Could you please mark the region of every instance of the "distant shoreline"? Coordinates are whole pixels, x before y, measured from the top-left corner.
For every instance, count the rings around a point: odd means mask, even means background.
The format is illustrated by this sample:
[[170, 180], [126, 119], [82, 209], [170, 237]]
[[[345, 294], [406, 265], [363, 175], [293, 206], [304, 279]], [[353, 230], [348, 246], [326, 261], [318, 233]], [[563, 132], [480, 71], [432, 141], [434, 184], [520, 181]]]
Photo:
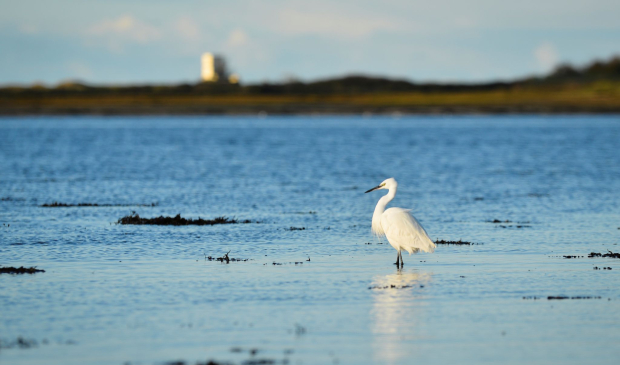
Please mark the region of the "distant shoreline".
[[228, 110], [218, 109], [184, 110], [159, 108], [137, 109], [115, 109], [111, 108], [81, 109], [72, 108], [68, 109], [38, 109], [0, 110], [0, 117], [55, 116], [196, 116], [328, 116], [332, 115], [353, 116], [357, 115], [364, 116], [390, 116], [395, 117], [415, 115], [564, 115], [568, 114], [583, 115], [591, 114], [604, 115], [620, 114], [620, 108], [612, 109], [557, 108], [480, 108], [472, 107], [468, 108], [448, 106], [444, 107], [386, 109], [382, 108], [365, 108], [355, 109], [333, 108], [311, 109], [301, 108], [292, 110], [288, 108], [277, 109], [267, 108], [253, 109], [249, 108]]
[[68, 91], [48, 90], [41, 91], [31, 90], [16, 92], [0, 92], [0, 115], [8, 116], [29, 115], [265, 115], [308, 115], [325, 114], [348, 115], [373, 114], [387, 115], [426, 114], [569, 114], [578, 113], [599, 114], [620, 113], [620, 83], [591, 83], [578, 85], [544, 85], [465, 90], [399, 92], [331, 93], [318, 94], [300, 93], [222, 93], [193, 91], [181, 93], [175, 90], [154, 91], [150, 90], [129, 91], [125, 89], [117, 90]]

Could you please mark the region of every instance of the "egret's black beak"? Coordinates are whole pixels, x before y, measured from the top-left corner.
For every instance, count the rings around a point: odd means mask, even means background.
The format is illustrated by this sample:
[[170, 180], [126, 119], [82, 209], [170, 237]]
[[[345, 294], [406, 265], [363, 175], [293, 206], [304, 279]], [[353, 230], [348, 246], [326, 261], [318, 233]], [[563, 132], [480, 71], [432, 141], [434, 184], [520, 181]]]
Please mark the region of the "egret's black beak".
[[371, 189], [370, 189], [364, 193], [368, 193], [378, 189], [382, 187], [382, 185], [379, 185], [375, 187]]

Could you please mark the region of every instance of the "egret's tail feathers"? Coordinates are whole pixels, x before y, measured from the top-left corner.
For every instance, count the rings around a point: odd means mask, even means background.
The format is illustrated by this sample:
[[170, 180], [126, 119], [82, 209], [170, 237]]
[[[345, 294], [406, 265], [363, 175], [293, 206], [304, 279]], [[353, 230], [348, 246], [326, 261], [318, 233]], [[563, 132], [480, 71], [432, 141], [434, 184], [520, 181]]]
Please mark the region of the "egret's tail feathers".
[[433, 253], [435, 250], [436, 246], [435, 244], [430, 238], [426, 237], [427, 245], [425, 252], [429, 253]]
[[410, 253], [408, 254], [417, 253], [421, 251], [428, 253], [433, 253], [436, 246], [434, 242], [427, 237], [418, 237], [418, 239], [413, 241], [409, 244], [401, 245], [402, 249], [404, 249]]
[[417, 254], [419, 251], [419, 249], [417, 248], [407, 247], [403, 248], [409, 253], [409, 255], [413, 254]]

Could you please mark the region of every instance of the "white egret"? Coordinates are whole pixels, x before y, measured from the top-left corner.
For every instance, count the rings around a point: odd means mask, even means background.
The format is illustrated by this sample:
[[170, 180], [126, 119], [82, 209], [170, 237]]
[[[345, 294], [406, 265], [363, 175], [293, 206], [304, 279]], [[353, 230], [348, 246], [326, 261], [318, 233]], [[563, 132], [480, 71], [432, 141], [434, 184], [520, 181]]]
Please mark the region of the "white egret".
[[419, 252], [420, 250], [430, 253], [434, 252], [435, 245], [419, 222], [410, 213], [411, 209], [406, 209], [394, 207], [385, 210], [386, 206], [394, 197], [396, 193], [398, 184], [394, 178], [388, 178], [379, 185], [365, 192], [368, 193], [375, 190], [388, 189], [388, 193], [379, 200], [374, 211], [372, 219], [372, 231], [379, 237], [385, 236], [391, 245], [398, 251], [396, 265], [402, 267], [403, 265], [401, 250], [406, 250], [410, 254]]

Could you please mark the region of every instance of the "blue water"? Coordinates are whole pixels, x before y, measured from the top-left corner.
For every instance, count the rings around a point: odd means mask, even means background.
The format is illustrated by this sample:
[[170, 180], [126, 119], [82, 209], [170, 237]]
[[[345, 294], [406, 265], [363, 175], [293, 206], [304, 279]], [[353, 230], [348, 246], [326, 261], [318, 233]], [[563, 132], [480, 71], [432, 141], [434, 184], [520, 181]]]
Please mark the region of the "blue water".
[[[0, 118], [0, 266], [36, 266], [47, 271], [32, 275], [0, 275], [0, 362], [4, 364], [159, 364], [180, 360], [190, 364], [209, 359], [237, 364], [259, 359], [294, 364], [469, 364], [492, 363], [519, 364], [615, 364], [620, 355], [620, 260], [608, 258], [563, 259], [562, 255], [584, 255], [593, 252], [620, 251], [620, 116], [422, 116], [414, 117], [131, 117]], [[400, 186], [392, 206], [410, 208], [432, 238], [478, 242], [472, 246], [438, 246], [435, 254], [404, 255], [404, 269], [395, 269], [396, 251], [370, 235], [370, 221], [375, 203], [384, 192], [362, 193], [389, 177], [396, 177]], [[144, 217], [181, 215], [187, 218], [227, 216], [259, 223], [211, 226], [126, 226], [115, 222], [134, 211]], [[107, 207], [42, 208], [40, 204], [56, 202], [122, 205]], [[219, 257], [230, 250], [230, 257], [250, 260], [225, 264], [205, 260], [205, 255]], [[601, 299], [547, 300], [548, 296], [589, 296]], [[19, 336], [33, 342], [29, 349], [15, 345]], [[495, 219], [512, 223], [488, 223]]]

